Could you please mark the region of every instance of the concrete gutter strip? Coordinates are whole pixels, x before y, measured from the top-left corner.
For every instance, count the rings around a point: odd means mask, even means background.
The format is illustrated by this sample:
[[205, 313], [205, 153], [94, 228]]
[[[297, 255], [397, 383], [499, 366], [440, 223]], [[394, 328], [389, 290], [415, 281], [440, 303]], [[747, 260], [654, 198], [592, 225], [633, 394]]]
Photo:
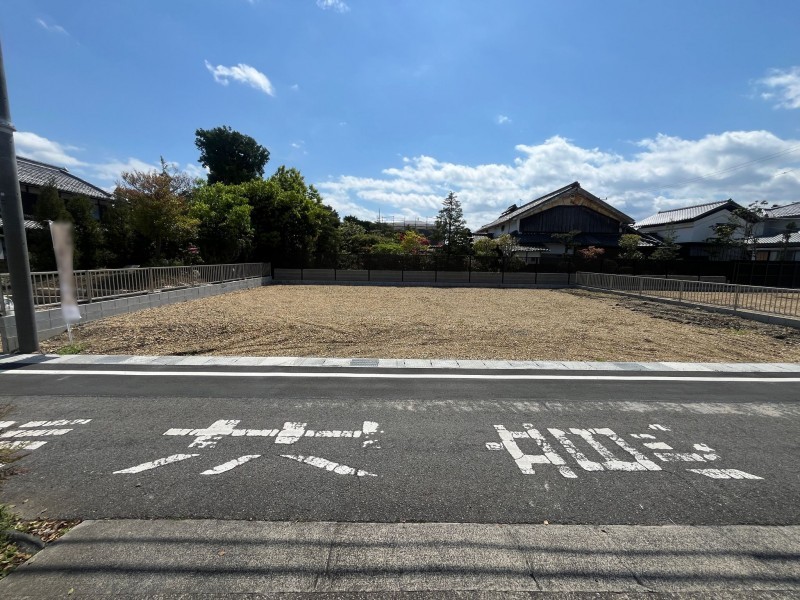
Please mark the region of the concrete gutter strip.
[[[311, 522], [307, 523], [197, 520], [119, 521], [86, 521], [40, 553], [0, 583], [1, 598], [70, 598], [141, 597], [200, 594], [210, 597], [282, 592], [299, 594], [371, 592], [376, 595], [403, 592], [484, 592], [488, 593], [599, 592], [637, 594], [677, 594], [669, 597], [754, 597], [758, 593], [772, 593], [767, 598], [800, 596], [800, 526], [776, 527], [748, 526], [647, 526], [522, 525], [425, 523], [413, 524]], [[683, 596], [703, 591], [710, 595]]]
[[25, 355], [0, 355], [0, 369], [14, 365], [78, 365], [167, 365], [221, 367], [293, 367], [338, 368], [363, 367], [401, 369], [446, 369], [515, 370], [610, 371], [616, 372], [627, 371], [665, 372], [682, 371], [702, 372], [779, 373], [800, 372], [800, 363], [693, 363], [671, 362], [604, 362], [582, 361], [496, 361], [417, 359], [389, 359], [286, 357], [152, 356], [101, 355], [51, 355], [29, 354]]

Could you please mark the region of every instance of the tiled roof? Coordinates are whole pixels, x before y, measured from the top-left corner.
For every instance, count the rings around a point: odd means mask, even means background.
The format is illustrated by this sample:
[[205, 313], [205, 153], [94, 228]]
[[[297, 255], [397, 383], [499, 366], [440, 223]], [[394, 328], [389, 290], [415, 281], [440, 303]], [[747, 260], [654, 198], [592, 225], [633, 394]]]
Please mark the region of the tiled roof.
[[783, 218], [800, 217], [800, 202], [796, 202], [791, 204], [772, 208], [765, 211], [768, 218]]
[[17, 156], [17, 163], [19, 183], [34, 186], [44, 186], [53, 181], [56, 188], [61, 191], [68, 192], [93, 198], [110, 199], [111, 195], [105, 191], [68, 172], [66, 168], [56, 166]]
[[[28, 230], [33, 229], [40, 229], [43, 227], [37, 222], [32, 220], [24, 219], [24, 228]], [[0, 229], [4, 228], [3, 227], [3, 220], [4, 219], [0, 218]]]
[[635, 224], [636, 228], [682, 222], [693, 221], [723, 206], [730, 204], [734, 207], [739, 207], [732, 200], [727, 200], [668, 210], [661, 211], [642, 220]]
[[626, 222], [632, 222], [632, 219], [617, 209], [583, 189], [577, 181], [569, 185], [554, 191], [525, 204], [515, 210], [501, 216], [494, 221], [479, 228], [476, 233], [484, 232], [490, 228], [509, 221], [517, 217], [535, 207], [573, 190], [580, 190], [583, 194], [601, 204], [619, 215], [621, 221]]
[[[781, 244], [785, 244], [784, 237], [781, 233], [777, 235], [768, 237], [762, 237], [756, 238], [755, 242], [758, 246], [762, 245]], [[788, 241], [790, 245], [800, 244], [800, 232], [796, 232], [791, 234]]]

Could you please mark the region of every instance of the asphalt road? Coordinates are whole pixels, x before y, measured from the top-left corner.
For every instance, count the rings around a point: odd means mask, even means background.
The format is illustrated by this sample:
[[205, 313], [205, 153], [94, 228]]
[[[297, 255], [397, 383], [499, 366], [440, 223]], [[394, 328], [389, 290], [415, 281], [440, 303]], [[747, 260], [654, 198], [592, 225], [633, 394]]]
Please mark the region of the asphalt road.
[[614, 379], [597, 380], [598, 372], [493, 372], [354, 369], [313, 369], [96, 366], [49, 367], [45, 364], [0, 368], [0, 402], [13, 406], [0, 427], [0, 441], [48, 443], [28, 451], [16, 465], [22, 472], [5, 483], [1, 496], [26, 518], [41, 514], [56, 518], [200, 518], [305, 521], [600, 524], [777, 525], [800, 524], [800, 386], [793, 374], [647, 373], [601, 373]]

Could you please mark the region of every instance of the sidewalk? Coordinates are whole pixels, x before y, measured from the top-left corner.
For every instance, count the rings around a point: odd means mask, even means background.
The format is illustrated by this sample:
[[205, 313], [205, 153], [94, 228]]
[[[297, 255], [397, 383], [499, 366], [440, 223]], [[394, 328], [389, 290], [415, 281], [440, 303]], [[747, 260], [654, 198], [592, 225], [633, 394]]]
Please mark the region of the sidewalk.
[[306, 523], [197, 520], [85, 521], [0, 583], [0, 598], [114, 598], [137, 597], [177, 598], [276, 597], [352, 598], [357, 597], [448, 598], [522, 598], [557, 597], [580, 598], [796, 598], [800, 596], [800, 526], [774, 527], [748, 526], [619, 526], [460, 524], [433, 523], [403, 524], [310, 522]]

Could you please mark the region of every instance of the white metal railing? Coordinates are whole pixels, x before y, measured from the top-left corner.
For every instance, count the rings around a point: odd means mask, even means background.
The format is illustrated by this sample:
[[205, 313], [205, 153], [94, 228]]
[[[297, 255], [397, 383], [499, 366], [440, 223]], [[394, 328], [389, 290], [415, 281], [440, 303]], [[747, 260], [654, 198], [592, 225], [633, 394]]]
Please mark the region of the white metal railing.
[[783, 316], [800, 317], [800, 290], [796, 289], [742, 285], [686, 280], [579, 272], [576, 275], [576, 284], [580, 286], [632, 293], [644, 297], [665, 298], [687, 303], [700, 304], [730, 308], [735, 311], [743, 310]]
[[[258, 278], [269, 274], [269, 265], [262, 263], [244, 263], [238, 264], [204, 265], [190, 266], [108, 269], [74, 271], [76, 296], [79, 303], [88, 303], [149, 293], [252, 278]], [[31, 277], [35, 308], [40, 309], [50, 308], [60, 303], [59, 272], [32, 272]], [[0, 315], [8, 314], [13, 308], [9, 275], [0, 273]]]

